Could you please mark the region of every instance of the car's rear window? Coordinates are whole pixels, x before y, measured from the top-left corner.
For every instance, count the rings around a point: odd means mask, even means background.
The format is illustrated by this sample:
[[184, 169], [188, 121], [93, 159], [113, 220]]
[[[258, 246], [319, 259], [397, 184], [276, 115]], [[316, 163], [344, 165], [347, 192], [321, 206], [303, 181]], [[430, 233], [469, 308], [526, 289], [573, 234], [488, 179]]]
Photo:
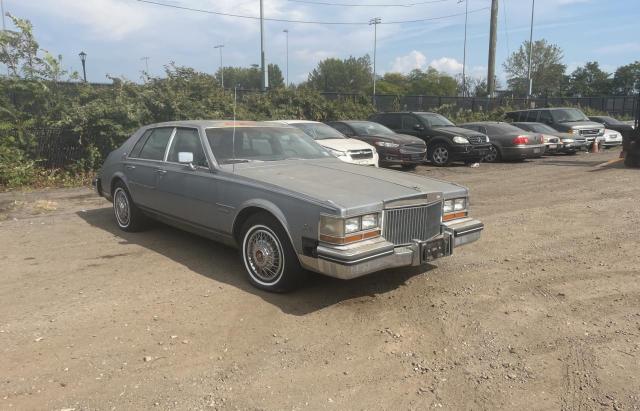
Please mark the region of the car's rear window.
[[156, 160], [164, 160], [164, 155], [170, 137], [173, 131], [173, 128], [167, 127], [154, 129], [147, 139], [138, 157], [143, 159]]
[[228, 128], [210, 128], [206, 130], [206, 136], [214, 156], [219, 164], [256, 161], [273, 161], [291, 159], [310, 159], [332, 157], [329, 153], [305, 133], [295, 128], [287, 127], [240, 127]]

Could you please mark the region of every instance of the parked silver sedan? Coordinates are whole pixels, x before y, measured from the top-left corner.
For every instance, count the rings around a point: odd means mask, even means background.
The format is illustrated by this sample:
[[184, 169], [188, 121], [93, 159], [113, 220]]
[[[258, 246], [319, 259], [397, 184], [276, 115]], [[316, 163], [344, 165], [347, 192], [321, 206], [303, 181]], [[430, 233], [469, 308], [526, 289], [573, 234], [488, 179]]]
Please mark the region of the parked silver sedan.
[[478, 131], [489, 136], [491, 147], [489, 153], [484, 160], [488, 162], [494, 162], [504, 160], [520, 160], [541, 157], [545, 152], [546, 148], [543, 137], [540, 134], [527, 132], [508, 123], [502, 122], [494, 122], [487, 121], [483, 122], [468, 123], [459, 125], [460, 127]]
[[95, 182], [96, 192], [112, 201], [116, 223], [123, 231], [141, 230], [149, 217], [239, 248], [249, 281], [259, 288], [278, 292], [290, 290], [300, 284], [304, 277], [305, 269], [344, 279], [353, 278], [384, 269], [405, 266], [419, 266], [438, 258], [452, 254], [455, 248], [477, 240], [483, 227], [482, 223], [469, 217], [468, 189], [458, 185], [401, 172], [347, 164], [339, 160], [299, 129], [272, 123], [221, 121], [182, 121], [150, 125], [140, 129], [120, 147], [108, 156]]

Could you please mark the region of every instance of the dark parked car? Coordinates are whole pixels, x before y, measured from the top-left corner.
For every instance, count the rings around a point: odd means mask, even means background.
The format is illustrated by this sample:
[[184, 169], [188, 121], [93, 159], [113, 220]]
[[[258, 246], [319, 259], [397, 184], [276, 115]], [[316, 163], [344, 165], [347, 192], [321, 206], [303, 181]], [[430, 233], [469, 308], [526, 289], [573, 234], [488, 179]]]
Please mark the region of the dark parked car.
[[539, 134], [526, 132], [508, 123], [500, 122], [477, 122], [473, 123], [461, 124], [461, 127], [467, 128], [488, 135], [491, 143], [491, 149], [489, 154], [485, 157], [485, 161], [490, 162], [494, 162], [502, 160], [519, 160], [539, 157], [543, 155], [545, 151], [545, 145], [543, 141], [543, 137]]
[[609, 116], [590, 116], [589, 118], [590, 120], [604, 125], [606, 129], [613, 130], [618, 132], [622, 134], [623, 138], [627, 135], [631, 135], [633, 133], [634, 129], [632, 125]]
[[546, 124], [558, 131], [572, 134], [576, 137], [580, 136], [585, 138], [587, 145], [591, 145], [597, 138], [604, 135], [604, 126], [599, 123], [591, 121], [582, 111], [576, 108], [547, 108], [543, 109], [535, 109], [515, 111], [507, 113], [505, 116], [513, 122], [538, 122]]
[[581, 136], [576, 136], [572, 134], [559, 132], [546, 124], [534, 122], [517, 122], [511, 124], [525, 131], [542, 134], [543, 137], [550, 136], [554, 136], [559, 139], [558, 152], [572, 155], [581, 150], [586, 149], [586, 139]]
[[478, 162], [488, 154], [490, 147], [487, 136], [459, 127], [440, 114], [427, 112], [390, 112], [371, 115], [370, 120], [382, 124], [398, 133], [412, 135], [420, 138], [427, 143], [427, 156], [432, 163], [437, 166], [445, 166], [454, 161]]
[[379, 156], [379, 162], [380, 166], [400, 165], [404, 168], [414, 168], [425, 161], [427, 152], [426, 143], [421, 139], [414, 136], [399, 134], [381, 124], [369, 121], [337, 121], [326, 123], [348, 137], [361, 140], [371, 145], [375, 146]]
[[271, 291], [288, 291], [304, 280], [305, 269], [343, 279], [349, 279], [386, 269], [425, 265], [435, 259], [453, 254], [455, 250], [480, 238], [483, 224], [469, 216], [468, 190], [456, 184], [407, 173], [349, 164], [338, 159], [301, 130], [286, 125], [271, 123], [197, 120], [161, 123], [143, 127], [107, 157], [94, 182], [98, 194], [112, 201], [116, 223], [124, 232], [143, 229], [146, 218], [151, 217], [183, 229], [239, 248], [243, 264], [249, 280], [254, 286]]

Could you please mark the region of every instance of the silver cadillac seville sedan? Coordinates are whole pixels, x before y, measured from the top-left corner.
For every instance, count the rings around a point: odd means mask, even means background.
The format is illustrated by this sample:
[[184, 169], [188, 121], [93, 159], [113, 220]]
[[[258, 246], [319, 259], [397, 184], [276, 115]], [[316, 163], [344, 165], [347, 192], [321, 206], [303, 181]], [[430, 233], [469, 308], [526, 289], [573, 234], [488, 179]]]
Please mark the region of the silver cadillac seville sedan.
[[238, 121], [178, 121], [143, 126], [121, 146], [109, 155], [94, 182], [97, 192], [112, 202], [116, 222], [123, 231], [138, 231], [151, 218], [239, 248], [249, 281], [255, 286], [269, 291], [282, 292], [293, 289], [303, 281], [305, 269], [343, 279], [350, 279], [388, 268], [423, 265], [437, 258], [450, 255], [456, 248], [479, 239], [484, 224], [468, 216], [468, 190], [459, 185], [402, 172], [348, 164], [334, 157], [301, 130], [281, 124]]

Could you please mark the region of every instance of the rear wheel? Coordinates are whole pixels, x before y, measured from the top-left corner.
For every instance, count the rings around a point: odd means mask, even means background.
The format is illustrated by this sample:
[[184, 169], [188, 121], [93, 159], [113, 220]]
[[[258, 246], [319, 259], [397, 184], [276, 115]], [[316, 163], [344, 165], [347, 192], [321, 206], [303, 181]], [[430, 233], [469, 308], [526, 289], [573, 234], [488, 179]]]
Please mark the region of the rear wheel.
[[125, 185], [121, 182], [117, 182], [112, 193], [114, 214], [119, 228], [128, 232], [134, 232], [143, 230], [146, 226], [148, 219], [133, 202], [131, 197]]
[[492, 163], [500, 161], [501, 157], [501, 155], [499, 151], [495, 145], [491, 145], [489, 149], [489, 153], [483, 159], [487, 162]]
[[248, 278], [252, 285], [271, 292], [285, 292], [290, 291], [298, 287], [306, 274], [300, 265], [296, 254], [283, 227], [273, 216], [267, 213], [253, 214], [245, 223], [242, 232], [242, 256]]
[[443, 143], [437, 143], [430, 148], [430, 152], [429, 156], [431, 163], [435, 165], [440, 167], [449, 165], [451, 161], [451, 154], [449, 146]]

